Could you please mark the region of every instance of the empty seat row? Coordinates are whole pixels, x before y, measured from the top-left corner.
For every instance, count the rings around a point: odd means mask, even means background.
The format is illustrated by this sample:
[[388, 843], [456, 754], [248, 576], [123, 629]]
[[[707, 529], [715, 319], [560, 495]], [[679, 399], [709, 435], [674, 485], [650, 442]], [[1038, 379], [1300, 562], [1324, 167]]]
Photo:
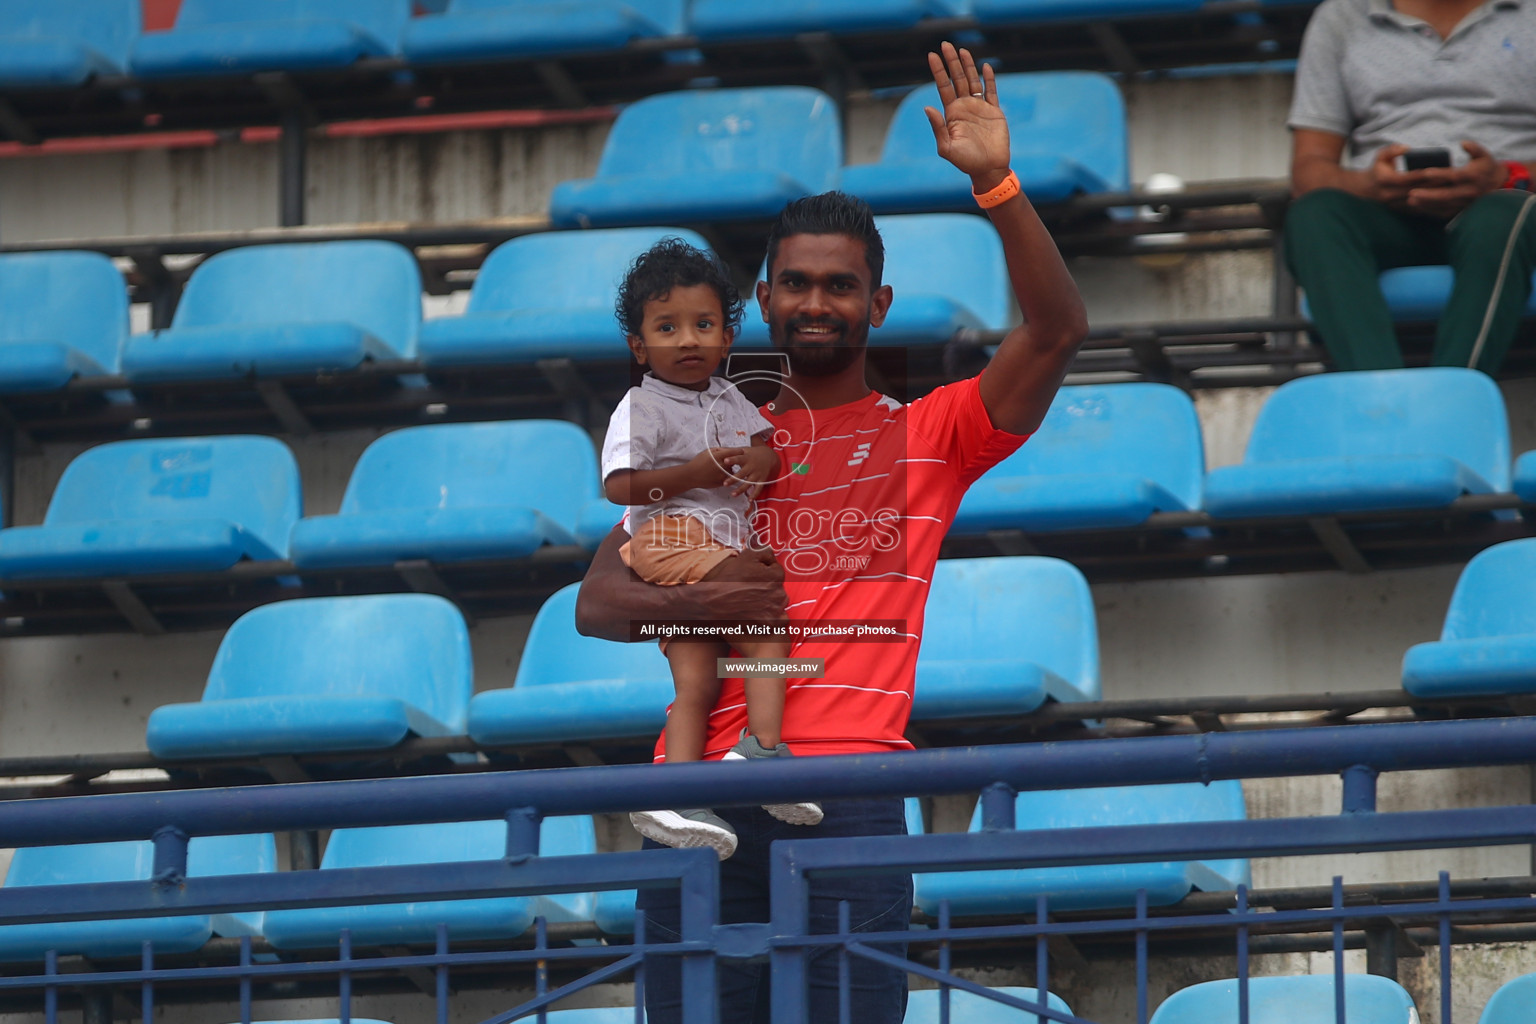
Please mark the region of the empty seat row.
[[600, 496], [596, 456], [590, 437], [569, 422], [528, 420], [504, 423], [448, 424], [402, 429], [374, 441], [357, 462], [337, 515], [303, 517], [298, 467], [288, 446], [272, 438], [240, 436], [122, 441], [91, 448], [69, 463], [52, 497], [42, 524], [0, 529], [0, 578], [11, 580], [222, 571], [244, 560], [292, 559], [301, 568], [391, 564], [407, 558], [442, 562], [525, 557], [544, 545], [596, 544], [617, 519], [617, 509]]
[[[576, 633], [574, 584], [549, 597], [534, 619], [511, 687], [472, 693], [468, 630], [453, 604], [429, 594], [404, 594], [284, 600], [249, 611], [230, 627], [213, 662], [201, 701], [159, 707], [151, 713], [146, 736], [149, 750], [166, 760], [389, 749], [411, 735], [469, 735], [485, 746], [571, 743], [659, 734], [673, 693], [667, 662], [654, 644], [617, 644]], [[932, 588], [926, 641], [919, 659], [913, 718], [915, 722], [1025, 715], [1047, 701], [1091, 701], [1100, 698], [1097, 635], [1091, 595], [1080, 572], [1055, 558], [998, 558], [940, 562]]]
[[[1204, 511], [1218, 521], [1270, 516], [1310, 516], [1445, 507], [1466, 494], [1508, 493], [1512, 486], [1508, 419], [1501, 393], [1491, 379], [1477, 371], [1453, 367], [1326, 374], [1292, 380], [1273, 391], [1257, 415], [1241, 463], [1206, 471], [1199, 424], [1189, 395], [1163, 384], [1126, 384], [1062, 387], [1036, 437], [974, 484], [962, 501], [952, 532], [963, 534], [1010, 528], [1036, 532], [1134, 526], [1160, 511]], [[1523, 457], [1516, 465], [1513, 489], [1528, 500], [1536, 494], [1536, 458]]]
[[97, 76], [129, 74], [149, 79], [262, 72], [345, 69], [367, 58], [395, 57], [422, 66], [499, 61], [619, 50], [634, 41], [690, 35], [702, 42], [791, 37], [805, 31], [859, 32], [904, 30], [933, 18], [974, 17], [979, 24], [1064, 20], [1131, 14], [1182, 14], [1200, 10], [1203, 0], [929, 0], [796, 0], [767, 6], [723, 0], [628, 0], [623, 4], [599, 0], [560, 0], [535, 4], [520, 0], [449, 0], [442, 12], [413, 18], [411, 0], [331, 0], [323, 5], [299, 0], [266, 0], [258, 9], [237, 0], [181, 0], [173, 28], [143, 33], [139, 0], [15, 0], [0, 6], [0, 88], [77, 87]]
[[[130, 336], [124, 281], [106, 257], [85, 251], [0, 255], [0, 394], [57, 390], [76, 378], [122, 373], [132, 385], [347, 371], [370, 360], [417, 359], [429, 370], [466, 366], [533, 362], [540, 359], [629, 360], [613, 311], [617, 290], [632, 259], [664, 237], [675, 236], [706, 250], [707, 242], [694, 232], [672, 228], [630, 228], [588, 232], [556, 232], [519, 237], [496, 248], [481, 267], [463, 314], [421, 322], [420, 275], [411, 252], [395, 243], [367, 241], [252, 246], [216, 254], [192, 273], [169, 329]], [[881, 218], [887, 246], [886, 280], [901, 296], [885, 326], [871, 333], [876, 345], [938, 344], [962, 328], [1003, 329], [1010, 323], [1010, 293], [999, 238], [981, 217], [937, 214]], [[740, 342], [747, 347], [767, 347], [767, 333], [752, 302]], [[935, 255], [939, 266], [966, 266], [966, 273], [934, 275]]]
[[[297, 470], [291, 452], [276, 439], [243, 436], [113, 442], [86, 451], [65, 470], [42, 524], [0, 530], [0, 580], [225, 570], [243, 559], [291, 559], [301, 569], [389, 565], [406, 558], [445, 562], [522, 557], [547, 544], [597, 546], [620, 515], [599, 493], [595, 451], [587, 434], [566, 421], [528, 421], [411, 427], [383, 436], [360, 457], [337, 515], [302, 518]], [[1447, 508], [1464, 495], [1510, 493], [1536, 504], [1536, 452], [1522, 456], [1511, 475], [1507, 418], [1499, 390], [1486, 375], [1464, 368], [1430, 368], [1331, 374], [1299, 379], [1279, 387], [1259, 412], [1241, 464], [1205, 471], [1200, 425], [1189, 395], [1168, 385], [1136, 383], [1063, 387], [1033, 440], [980, 478], [964, 496], [951, 529], [953, 536], [1135, 528], [1163, 512], [1204, 511], [1213, 523], [1265, 517], [1305, 517]]]
[[[932, 85], [915, 88], [897, 106], [877, 162], [843, 167], [841, 118], [831, 98], [813, 88], [781, 87], [670, 93], [647, 97], [623, 109], [609, 133], [594, 179], [563, 182], [551, 193], [550, 218], [556, 226], [589, 227], [771, 217], [792, 199], [834, 188], [865, 198], [877, 213], [975, 211], [969, 178], [937, 155], [924, 107], [943, 107]], [[1080, 193], [1121, 191], [1130, 187], [1125, 112], [1118, 88], [1106, 76], [1082, 71], [997, 75], [997, 99], [1007, 114], [1013, 139], [1011, 162], [1025, 192], [1037, 203], [1056, 202]]]

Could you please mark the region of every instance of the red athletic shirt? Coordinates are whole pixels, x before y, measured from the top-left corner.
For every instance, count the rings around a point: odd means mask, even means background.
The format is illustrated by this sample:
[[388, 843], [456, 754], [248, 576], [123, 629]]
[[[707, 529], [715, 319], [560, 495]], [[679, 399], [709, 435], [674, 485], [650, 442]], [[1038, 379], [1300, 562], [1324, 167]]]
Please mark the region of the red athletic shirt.
[[[1028, 439], [993, 427], [981, 399], [977, 377], [941, 387], [906, 406], [876, 393], [845, 405], [821, 410], [762, 411], [772, 425], [785, 474], [759, 495], [754, 524], [785, 566], [788, 615], [795, 624], [897, 622], [902, 637], [896, 642], [853, 642], [841, 639], [810, 639], [795, 643], [793, 657], [826, 659], [824, 677], [787, 679], [783, 737], [797, 755], [814, 755], [911, 749], [903, 734], [909, 718], [925, 605], [940, 546], [967, 486]], [[705, 739], [705, 758], [719, 758], [735, 744], [747, 720], [742, 680], [726, 678]], [[664, 756], [664, 737], [657, 747], [657, 760]]]

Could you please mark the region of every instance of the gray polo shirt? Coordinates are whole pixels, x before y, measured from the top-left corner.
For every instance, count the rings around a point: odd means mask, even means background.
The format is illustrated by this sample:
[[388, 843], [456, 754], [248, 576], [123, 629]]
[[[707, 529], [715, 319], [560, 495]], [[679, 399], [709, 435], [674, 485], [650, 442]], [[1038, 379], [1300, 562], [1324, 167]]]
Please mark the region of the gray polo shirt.
[[1304, 35], [1289, 126], [1346, 135], [1344, 165], [1355, 169], [1368, 168], [1378, 148], [1394, 142], [1413, 147], [1447, 147], [1457, 151], [1464, 138], [1479, 142], [1497, 158], [1536, 165], [1536, 0], [1490, 0], [1467, 15], [1445, 41], [1423, 20], [1397, 12], [1388, 0], [1325, 0], [1315, 12]]
[[[750, 447], [753, 437], [773, 427], [735, 386], [721, 377], [711, 377], [708, 389], [702, 392], [672, 384], [646, 373], [640, 387], [630, 389], [614, 411], [604, 440], [601, 469], [604, 480], [617, 469], [652, 470], [684, 464], [709, 447]], [[748, 545], [751, 531], [746, 518], [752, 503], [746, 495], [732, 497], [733, 484], [712, 488], [694, 488], [657, 503], [630, 507], [625, 525], [632, 534], [635, 525], [656, 514], [688, 514], [702, 521], [719, 543], [741, 550]]]

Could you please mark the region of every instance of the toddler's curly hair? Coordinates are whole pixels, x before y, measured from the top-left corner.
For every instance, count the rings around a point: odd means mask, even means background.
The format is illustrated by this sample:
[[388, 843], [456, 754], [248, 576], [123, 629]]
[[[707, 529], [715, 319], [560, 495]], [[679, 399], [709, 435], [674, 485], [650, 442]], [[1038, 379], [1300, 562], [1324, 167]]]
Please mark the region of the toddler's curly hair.
[[719, 298], [725, 327], [735, 330], [740, 324], [744, 303], [723, 262], [711, 252], [699, 249], [676, 237], [665, 237], [639, 256], [630, 265], [619, 291], [614, 312], [625, 337], [642, 335], [645, 302], [666, 296], [673, 288], [706, 285], [712, 288]]

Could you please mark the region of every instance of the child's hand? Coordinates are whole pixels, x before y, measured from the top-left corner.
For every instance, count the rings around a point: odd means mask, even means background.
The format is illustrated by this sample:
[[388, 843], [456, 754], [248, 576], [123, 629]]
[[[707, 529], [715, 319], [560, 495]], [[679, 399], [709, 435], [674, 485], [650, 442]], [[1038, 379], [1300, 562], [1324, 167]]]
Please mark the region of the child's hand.
[[765, 484], [778, 475], [780, 467], [779, 455], [775, 449], [762, 445], [755, 445], [751, 447], [735, 450], [740, 453], [738, 458], [726, 464], [739, 467], [732, 477], [741, 484], [732, 491], [733, 496], [745, 495], [754, 500]]
[[720, 487], [731, 481], [730, 467], [739, 461], [739, 454], [743, 449], [716, 447], [703, 450], [682, 466], [686, 477], [686, 489]]

